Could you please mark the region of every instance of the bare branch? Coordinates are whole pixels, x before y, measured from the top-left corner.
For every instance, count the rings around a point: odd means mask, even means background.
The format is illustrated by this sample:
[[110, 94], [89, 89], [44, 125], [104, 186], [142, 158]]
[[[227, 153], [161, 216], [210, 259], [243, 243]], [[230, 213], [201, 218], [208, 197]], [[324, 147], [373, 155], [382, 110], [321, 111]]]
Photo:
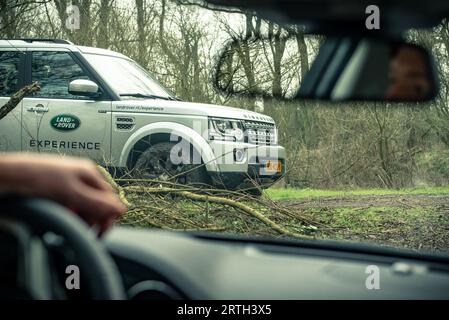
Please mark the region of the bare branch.
[[21, 101], [24, 97], [31, 93], [32, 93], [36, 92], [40, 90], [40, 86], [36, 81], [32, 84], [24, 87], [14, 94], [13, 95], [7, 103], [0, 108], [0, 119], [4, 118], [7, 114], [13, 110]]

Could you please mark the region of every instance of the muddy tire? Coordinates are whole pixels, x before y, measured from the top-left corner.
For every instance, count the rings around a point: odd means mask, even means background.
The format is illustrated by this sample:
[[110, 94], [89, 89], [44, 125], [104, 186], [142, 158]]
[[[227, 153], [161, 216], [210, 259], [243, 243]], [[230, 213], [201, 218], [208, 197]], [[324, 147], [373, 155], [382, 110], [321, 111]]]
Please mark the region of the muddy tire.
[[264, 191], [260, 188], [256, 187], [252, 188], [250, 188], [245, 190], [244, 193], [245, 193], [253, 197], [258, 198], [262, 196], [263, 192]]
[[[201, 159], [194, 156], [195, 150], [191, 149], [190, 153], [186, 155], [182, 154], [182, 150], [175, 149], [176, 144], [172, 142], [161, 142], [150, 147], [138, 157], [133, 169], [133, 177], [140, 179], [150, 179], [164, 181], [168, 181], [183, 184], [199, 186], [206, 186], [210, 184], [210, 179], [205, 167], [202, 163], [198, 164], [194, 164], [194, 159]], [[171, 160], [171, 156], [176, 151], [176, 164]], [[181, 163], [178, 159], [182, 159]]]

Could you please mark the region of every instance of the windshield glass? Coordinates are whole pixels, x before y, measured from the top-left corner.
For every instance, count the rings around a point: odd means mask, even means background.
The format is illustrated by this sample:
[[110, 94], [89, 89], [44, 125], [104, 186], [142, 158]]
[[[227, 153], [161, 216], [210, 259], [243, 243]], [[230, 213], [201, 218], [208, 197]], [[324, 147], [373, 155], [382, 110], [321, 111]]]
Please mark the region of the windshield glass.
[[[402, 46], [381, 47], [352, 41], [345, 34], [328, 46], [331, 35], [309, 34], [305, 26], [280, 24], [277, 17], [238, 9], [222, 10], [201, 0], [75, 1], [81, 14], [77, 24], [67, 28], [65, 8], [71, 1], [7, 1], [11, 10], [1, 9], [0, 17], [11, 17], [0, 29], [2, 39], [21, 38], [29, 40], [0, 40], [0, 107], [27, 81], [37, 81], [40, 86], [37, 105], [26, 100], [14, 109], [9, 118], [0, 119], [0, 151], [9, 152], [33, 151], [86, 157], [111, 170], [123, 189], [120, 195], [132, 205], [116, 224], [154, 229], [211, 232], [278, 238], [342, 240], [421, 251], [449, 252], [449, 18], [433, 28], [408, 30], [400, 36], [408, 43], [421, 45], [433, 56], [441, 87], [437, 98], [427, 103], [391, 103], [391, 92], [412, 92], [426, 97], [428, 88], [423, 82], [430, 74], [421, 54], [416, 55]], [[360, 99], [356, 102], [329, 102], [292, 98], [310, 75], [316, 78], [312, 90], [327, 96], [345, 97], [362, 90], [366, 98], [378, 84], [384, 87], [385, 100]], [[123, 100], [110, 102], [111, 115], [97, 98], [95, 88], [83, 72], [86, 60]], [[52, 39], [63, 37], [77, 46], [83, 46], [85, 62], [53, 50]], [[379, 30], [373, 30], [374, 40], [385, 32], [389, 39], [397, 33], [386, 24]], [[25, 47], [46, 49], [23, 56]], [[323, 16], [330, 14], [325, 8], [330, 1], [323, 1]], [[58, 46], [73, 48], [62, 40], [57, 40]], [[335, 31], [352, 33], [346, 26]], [[26, 70], [31, 79], [21, 79]], [[295, 1], [304, 5], [315, 1]], [[377, 62], [386, 68], [378, 70]]]
[[122, 58], [110, 56], [94, 54], [86, 54], [85, 57], [95, 70], [100, 74], [102, 78], [107, 80], [108, 84], [124, 99], [135, 99], [139, 94], [142, 96], [159, 96], [163, 98], [171, 98], [170, 93], [160, 84], [147, 72], [134, 61]]

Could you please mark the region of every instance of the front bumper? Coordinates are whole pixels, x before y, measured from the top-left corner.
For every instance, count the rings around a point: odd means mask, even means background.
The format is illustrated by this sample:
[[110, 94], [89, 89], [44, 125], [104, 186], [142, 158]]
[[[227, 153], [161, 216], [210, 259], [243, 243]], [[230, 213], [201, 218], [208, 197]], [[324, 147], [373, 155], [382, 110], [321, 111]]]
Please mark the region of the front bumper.
[[[273, 175], [268, 175], [264, 176], [259, 174], [258, 173], [261, 168], [259, 165], [249, 165], [248, 171], [244, 173], [240, 172], [209, 172], [213, 183], [215, 187], [233, 190], [237, 190], [250, 189], [256, 187], [256, 186], [264, 189], [268, 188], [285, 175], [285, 169], [281, 173], [277, 173]], [[283, 162], [283, 168], [285, 168], [285, 161]]]
[[[285, 160], [286, 156], [284, 147], [278, 146], [257, 146], [246, 144], [240, 144], [225, 142], [216, 142], [212, 146], [218, 160], [220, 155], [227, 154], [226, 161], [218, 162], [219, 172], [209, 172], [213, 183], [216, 187], [228, 189], [232, 190], [254, 188], [256, 184], [258, 187], [265, 188], [269, 187], [285, 175], [286, 169]], [[265, 168], [267, 161], [280, 161], [282, 165], [282, 171], [274, 173], [267, 172]], [[238, 163], [233, 157], [233, 149], [245, 150], [245, 156], [243, 160]], [[227, 151], [223, 152], [224, 148]], [[217, 148], [219, 153], [217, 154]]]

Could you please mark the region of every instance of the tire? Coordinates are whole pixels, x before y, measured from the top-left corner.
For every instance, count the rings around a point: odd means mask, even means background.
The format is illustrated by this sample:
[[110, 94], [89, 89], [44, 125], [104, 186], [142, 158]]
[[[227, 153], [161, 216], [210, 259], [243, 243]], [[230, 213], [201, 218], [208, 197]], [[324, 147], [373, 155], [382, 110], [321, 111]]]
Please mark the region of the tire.
[[190, 150], [190, 159], [186, 159], [187, 156], [182, 154], [183, 150], [179, 150], [177, 155], [182, 156], [182, 162], [178, 164], [174, 164], [170, 159], [176, 144], [172, 142], [161, 142], [150, 147], [139, 156], [132, 170], [134, 178], [145, 179], [150, 179], [162, 181], [168, 181], [183, 184], [199, 186], [210, 185], [210, 178], [203, 164], [193, 164], [193, 159], [198, 158], [193, 156], [196, 150]]
[[251, 196], [256, 198], [260, 198], [263, 194], [263, 190], [259, 187], [260, 188], [256, 187], [252, 188], [249, 188], [243, 192]]

